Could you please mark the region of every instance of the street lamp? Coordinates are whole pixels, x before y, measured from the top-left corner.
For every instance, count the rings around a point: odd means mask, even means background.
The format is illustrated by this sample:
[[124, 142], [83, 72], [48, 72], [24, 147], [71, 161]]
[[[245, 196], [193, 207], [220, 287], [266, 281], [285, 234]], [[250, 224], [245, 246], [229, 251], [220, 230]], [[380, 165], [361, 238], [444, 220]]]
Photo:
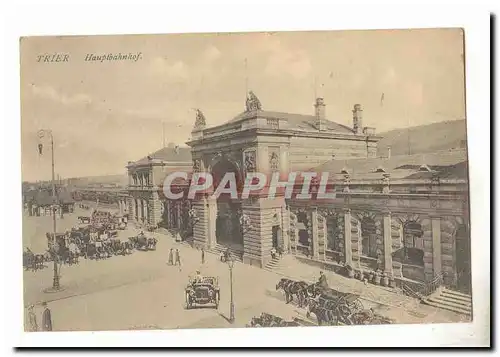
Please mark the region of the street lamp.
[[234, 301], [233, 296], [233, 270], [235, 262], [231, 254], [230, 254], [227, 260], [227, 263], [229, 267], [230, 277], [230, 315], [229, 320], [231, 324], [233, 324], [235, 319]]
[[[56, 211], [57, 207], [56, 202], [57, 202], [56, 191], [55, 179], [54, 162], [54, 141], [52, 131], [47, 129], [43, 129], [38, 131], [38, 136], [40, 140], [44, 138], [47, 134], [50, 138], [51, 144], [51, 156], [52, 178], [52, 193], [53, 205], [51, 206], [53, 222], [53, 236], [51, 249], [53, 254], [53, 283], [52, 288], [47, 289], [46, 292], [53, 292], [61, 290], [60, 285], [59, 276], [57, 267], [57, 263], [58, 258], [56, 248], [57, 243], [56, 240], [56, 235], [57, 231], [56, 224]], [[43, 144], [40, 142], [38, 145], [39, 154], [42, 155], [43, 148]]]

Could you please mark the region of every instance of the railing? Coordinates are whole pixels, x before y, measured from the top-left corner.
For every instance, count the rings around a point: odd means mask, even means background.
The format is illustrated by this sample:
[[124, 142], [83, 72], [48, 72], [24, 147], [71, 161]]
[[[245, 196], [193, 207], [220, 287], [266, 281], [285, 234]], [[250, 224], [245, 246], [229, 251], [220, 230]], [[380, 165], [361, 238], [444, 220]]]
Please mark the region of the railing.
[[440, 272], [442, 273], [437, 274], [430, 282], [426, 283], [423, 289], [423, 292], [424, 296], [428, 296], [435, 292], [436, 290], [444, 284], [444, 272]]
[[426, 283], [422, 288], [417, 290], [411, 288], [409, 284], [402, 283], [402, 289], [404, 294], [414, 298], [423, 299], [427, 297], [439, 289], [439, 287], [443, 286], [445, 273], [441, 272], [435, 276], [431, 281]]

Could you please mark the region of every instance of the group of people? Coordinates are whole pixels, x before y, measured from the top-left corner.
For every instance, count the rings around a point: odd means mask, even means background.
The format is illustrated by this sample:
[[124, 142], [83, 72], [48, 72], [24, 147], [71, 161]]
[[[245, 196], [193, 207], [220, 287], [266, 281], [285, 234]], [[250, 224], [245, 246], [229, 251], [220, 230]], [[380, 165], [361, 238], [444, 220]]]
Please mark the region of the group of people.
[[[171, 248], [169, 252], [168, 262], [168, 266], [169, 265], [179, 266], [179, 269], [181, 269], [181, 261], [179, 249], [175, 249], [175, 253], [173, 248]], [[174, 260], [175, 257], [175, 262]]]
[[[41, 331], [52, 331], [52, 321], [51, 312], [46, 303], [47, 302], [43, 302], [42, 305], [44, 308], [42, 315], [42, 322]], [[28, 307], [28, 314], [29, 326], [30, 332], [35, 332], [40, 331], [37, 320], [36, 314], [34, 311], [34, 306], [33, 304]]]

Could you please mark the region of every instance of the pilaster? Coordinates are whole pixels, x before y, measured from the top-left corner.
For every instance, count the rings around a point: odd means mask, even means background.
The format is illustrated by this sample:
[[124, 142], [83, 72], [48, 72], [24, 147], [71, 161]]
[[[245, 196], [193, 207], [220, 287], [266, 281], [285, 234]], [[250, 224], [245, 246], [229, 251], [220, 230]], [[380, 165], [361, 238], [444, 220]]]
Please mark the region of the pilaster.
[[441, 219], [438, 217], [432, 217], [431, 220], [432, 237], [433, 255], [433, 267], [434, 275], [440, 274], [442, 271], [442, 266], [441, 243]]
[[345, 260], [345, 264], [351, 266], [352, 268], [352, 252], [351, 233], [352, 235], [351, 228], [351, 212], [348, 208], [344, 212], [344, 234]]
[[391, 216], [390, 212], [385, 212], [383, 216], [383, 241], [384, 263], [384, 271], [388, 276], [393, 276], [393, 272], [392, 249], [392, 237]]
[[313, 210], [311, 213], [312, 233], [312, 249], [313, 259], [318, 260], [319, 258], [319, 245], [318, 238], [319, 240], [318, 223], [318, 214], [317, 210]]

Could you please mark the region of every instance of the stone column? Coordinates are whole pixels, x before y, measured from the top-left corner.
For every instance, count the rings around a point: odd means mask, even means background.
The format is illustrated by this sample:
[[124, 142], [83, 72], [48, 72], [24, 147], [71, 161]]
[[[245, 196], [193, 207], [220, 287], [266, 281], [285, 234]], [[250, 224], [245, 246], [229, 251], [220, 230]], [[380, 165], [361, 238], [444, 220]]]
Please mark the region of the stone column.
[[181, 218], [182, 212], [181, 205], [181, 201], [178, 200], [176, 203], [177, 217], [177, 228], [180, 229], [181, 227]]
[[143, 213], [143, 203], [142, 199], [137, 199], [137, 221], [140, 223], [142, 223]]
[[[392, 249], [392, 253], [393, 253], [403, 248], [403, 227], [401, 222], [398, 218], [391, 216], [391, 227]], [[393, 276], [396, 278], [402, 278], [402, 263], [397, 261], [393, 261], [392, 268], [393, 266]]]
[[290, 226], [289, 213], [286, 209], [286, 204], [284, 204], [281, 208], [282, 237], [283, 239], [284, 249], [285, 253], [290, 251], [290, 243], [289, 232]]
[[128, 203], [129, 211], [128, 209], [129, 215], [128, 221], [135, 221], [135, 200], [133, 197], [129, 197], [128, 199]]
[[[165, 208], [164, 217], [166, 217], [166, 222], [167, 228], [171, 228], [171, 222], [170, 218], [171, 210], [170, 205], [171, 207], [171, 202], [168, 198], [165, 202]], [[198, 213], [200, 212], [196, 211], [198, 215]]]
[[424, 263], [424, 268], [425, 282], [429, 282], [433, 280], [434, 276], [434, 261], [433, 263], [434, 257], [434, 252], [433, 252], [435, 248], [433, 244], [433, 232], [431, 220], [430, 218], [423, 218], [420, 223], [423, 231], [424, 259], [423, 257]]
[[[211, 248], [208, 235], [209, 229], [208, 205], [206, 198], [197, 199], [192, 202], [192, 208], [196, 214], [197, 220], [193, 228], [193, 238], [196, 246], [200, 246], [206, 249]], [[171, 201], [167, 201], [166, 209], [170, 212], [172, 208], [170, 207]], [[170, 222], [170, 216], [168, 216], [169, 222], [169, 227], [171, 227]]]
[[313, 259], [318, 260], [319, 258], [319, 252], [318, 231], [318, 215], [317, 210], [313, 210], [311, 213], [312, 234], [312, 249]]
[[144, 222], [147, 224], [149, 222], [149, 218], [150, 214], [149, 209], [148, 200], [143, 199], [144, 215]]
[[442, 267], [441, 244], [441, 221], [439, 217], [431, 217], [432, 240], [433, 254], [433, 266], [434, 276], [442, 272]]
[[158, 192], [154, 191], [152, 194], [151, 207], [151, 212], [150, 223], [154, 225], [157, 225], [161, 220], [161, 203], [159, 197]]
[[216, 234], [216, 230], [217, 208], [217, 203], [215, 198], [211, 197], [206, 199], [207, 217], [208, 221], [207, 228], [207, 240], [208, 248], [210, 249], [215, 247], [217, 243]]
[[345, 259], [345, 263], [346, 265], [350, 265], [352, 268], [352, 253], [351, 232], [351, 213], [350, 209], [346, 209], [345, 211], [344, 209], [344, 239]]
[[383, 241], [384, 263], [384, 272], [389, 276], [393, 276], [392, 248], [392, 233], [391, 220], [391, 216], [390, 212], [385, 212], [383, 216]]

